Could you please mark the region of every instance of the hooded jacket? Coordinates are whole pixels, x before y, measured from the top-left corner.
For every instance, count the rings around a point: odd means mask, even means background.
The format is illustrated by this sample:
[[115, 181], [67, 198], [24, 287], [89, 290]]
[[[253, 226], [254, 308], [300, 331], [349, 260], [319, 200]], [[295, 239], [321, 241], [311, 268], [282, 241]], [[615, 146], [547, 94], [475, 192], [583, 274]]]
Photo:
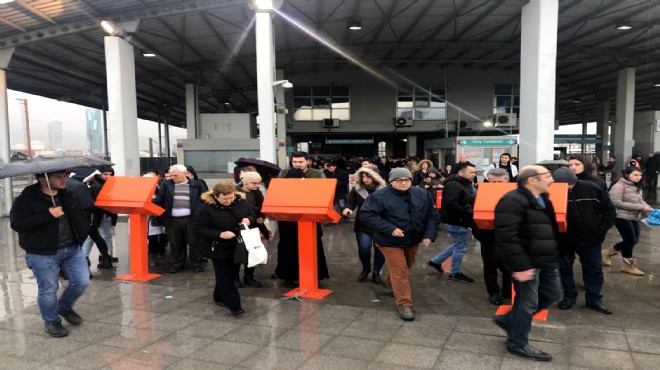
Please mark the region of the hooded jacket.
[[[429, 160], [425, 159], [422, 159], [417, 166], [417, 170], [413, 172], [413, 181], [412, 185], [414, 186], [418, 186], [422, 184], [424, 180], [428, 177], [428, 173], [433, 167], [433, 162]], [[426, 172], [422, 172], [422, 164], [425, 163], [428, 165]]]
[[[411, 186], [407, 191], [396, 190], [390, 185], [371, 194], [365, 201], [360, 210], [361, 220], [374, 232], [373, 237], [374, 242], [382, 246], [406, 248], [417, 245], [425, 238], [435, 240], [438, 231], [440, 219], [439, 215], [432, 199], [428, 192], [420, 188]], [[404, 237], [394, 237], [390, 234], [397, 228], [403, 230]]]
[[[354, 225], [354, 231], [366, 233], [372, 236], [373, 232], [361, 219], [360, 209], [369, 195], [379, 189], [385, 188], [387, 184], [376, 171], [366, 167], [362, 167], [354, 174], [355, 178], [355, 184], [348, 196], [346, 206], [345, 208], [355, 211], [357, 208]], [[369, 175], [375, 180], [371, 188], [366, 187], [362, 180], [362, 174], [365, 173]]]
[[227, 260], [233, 260], [237, 238], [227, 239], [223, 239], [218, 236], [225, 231], [232, 231], [236, 236], [240, 235], [240, 223], [243, 218], [248, 218], [251, 226], [255, 224], [256, 219], [247, 202], [237, 195], [232, 203], [228, 206], [224, 206], [217, 201], [213, 195], [213, 191], [209, 191], [202, 194], [201, 198], [203, 202], [193, 217], [192, 228], [196, 235], [204, 241], [201, 245], [203, 255], [209, 258]]
[[[21, 194], [14, 202], [10, 214], [10, 220], [11, 228], [19, 234], [19, 246], [29, 253], [43, 255], [55, 255], [59, 246], [59, 219], [55, 218], [50, 214], [49, 210], [53, 205], [50, 196], [41, 192], [39, 183], [26, 187]], [[80, 205], [71, 192], [61, 189], [58, 194], [64, 213], [68, 216], [74, 237], [78, 243], [82, 244], [88, 236], [89, 222]]]
[[473, 184], [472, 180], [466, 179], [455, 174], [448, 177], [444, 183], [442, 203], [441, 214], [442, 212], [442, 222], [448, 224], [457, 226], [468, 227], [472, 224], [474, 198], [472, 194]]

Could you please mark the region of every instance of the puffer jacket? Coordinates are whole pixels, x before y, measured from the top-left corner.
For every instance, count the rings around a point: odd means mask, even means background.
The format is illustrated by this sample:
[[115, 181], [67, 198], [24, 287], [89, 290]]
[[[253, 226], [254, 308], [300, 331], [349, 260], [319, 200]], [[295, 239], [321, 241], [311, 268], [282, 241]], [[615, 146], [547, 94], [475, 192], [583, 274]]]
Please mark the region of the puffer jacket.
[[643, 200], [642, 194], [642, 190], [637, 188], [637, 187], [634, 183], [623, 178], [621, 178], [618, 182], [611, 187], [609, 192], [609, 196], [616, 210], [616, 217], [620, 219], [637, 221], [641, 219], [646, 215], [644, 211], [647, 207], [651, 207]]
[[577, 249], [591, 246], [602, 243], [608, 230], [613, 226], [616, 217], [616, 213], [615, 209], [606, 193], [594, 183], [587, 181], [579, 180], [568, 193], [567, 223], [567, 232], [560, 234], [560, 240], [562, 245], [568, 244], [573, 248]]
[[589, 181], [590, 182], [595, 184], [603, 190], [603, 192], [607, 193], [607, 185], [605, 181], [599, 177], [593, 174], [584, 171], [581, 173], [576, 175], [579, 180]]
[[445, 181], [443, 191], [442, 206], [441, 210], [443, 223], [457, 226], [468, 227], [472, 224], [474, 199], [472, 192], [473, 186], [472, 181], [456, 175], [450, 175]]
[[[251, 226], [256, 224], [256, 219], [247, 202], [237, 195], [232, 203], [228, 206], [224, 206], [218, 202], [213, 196], [213, 191], [209, 191], [202, 194], [202, 199], [203, 203], [198, 209], [193, 218], [192, 224], [192, 228], [196, 235], [205, 242], [201, 243], [202, 254], [206, 257], [221, 260], [233, 260], [237, 238], [227, 239], [223, 239], [218, 236], [225, 231], [232, 231], [236, 236], [240, 235], [240, 223], [243, 218], [248, 218]], [[213, 242], [217, 242], [212, 248]]]
[[517, 189], [509, 192], [502, 197], [495, 209], [494, 227], [495, 231], [495, 258], [506, 267], [509, 272], [515, 272], [538, 268], [555, 269], [559, 267], [558, 260], [559, 253], [558, 248], [558, 227], [555, 219], [554, 208], [546, 193], [541, 196], [545, 202], [546, 208], [541, 207], [530, 191], [519, 184]]
[[[354, 232], [361, 232], [372, 235], [373, 231], [361, 220], [360, 209], [369, 195], [379, 189], [384, 188], [388, 185], [385, 182], [376, 171], [362, 166], [354, 175], [355, 179], [355, 183], [354, 187], [349, 194], [347, 199], [346, 208], [357, 212], [355, 213]], [[363, 173], [369, 174], [374, 180], [374, 186], [370, 188], [365, 187], [361, 177]]]
[[[374, 242], [382, 246], [406, 248], [417, 245], [425, 238], [435, 240], [439, 226], [440, 218], [433, 200], [427, 191], [417, 187], [411, 187], [406, 191], [399, 191], [388, 185], [387, 187], [376, 191], [367, 198], [360, 211], [361, 220], [374, 232], [373, 237]], [[390, 234], [397, 228], [401, 229], [404, 233], [404, 237], [395, 237]]]

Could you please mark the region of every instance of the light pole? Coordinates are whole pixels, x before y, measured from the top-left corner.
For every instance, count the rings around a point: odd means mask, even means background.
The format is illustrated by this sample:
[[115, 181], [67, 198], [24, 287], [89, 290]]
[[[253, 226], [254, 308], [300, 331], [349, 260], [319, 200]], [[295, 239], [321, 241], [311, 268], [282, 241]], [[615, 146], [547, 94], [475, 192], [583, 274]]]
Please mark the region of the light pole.
[[[149, 138], [149, 154], [150, 158], [152, 158], [154, 157], [153, 152], [153, 145], [155, 142], [157, 146], [158, 144], [155, 139]], [[160, 154], [161, 150], [160, 145], [159, 147], [158, 145], [159, 152]], [[160, 158], [160, 155], [159, 156]]]

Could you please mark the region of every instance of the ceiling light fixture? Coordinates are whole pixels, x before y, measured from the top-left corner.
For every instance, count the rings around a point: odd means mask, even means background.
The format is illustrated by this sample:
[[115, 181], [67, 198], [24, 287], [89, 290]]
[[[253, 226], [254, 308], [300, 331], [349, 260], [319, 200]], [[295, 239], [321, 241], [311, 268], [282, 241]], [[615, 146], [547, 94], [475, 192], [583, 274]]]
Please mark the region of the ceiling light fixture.
[[146, 52], [142, 53], [143, 56], [149, 58], [157, 57], [156, 56], [156, 54], [151, 52]]
[[362, 28], [361, 21], [359, 20], [351, 20], [347, 22], [348, 29], [351, 30], [361, 30]]
[[572, 99], [572, 103], [581, 103], [581, 99], [578, 97], [573, 97]]
[[483, 121], [482, 125], [485, 127], [492, 127], [492, 121], [488, 120], [484, 120], [486, 121]]
[[621, 22], [616, 24], [616, 29], [621, 30], [629, 30], [633, 28], [631, 24], [627, 22]]
[[124, 37], [125, 33], [124, 29], [123, 29], [112, 22], [107, 20], [102, 20], [100, 24], [101, 28], [110, 36]]
[[255, 4], [258, 10], [273, 10], [273, 4], [272, 0], [255, 0]]
[[655, 81], [657, 82], [653, 82], [652, 86], [655, 87], [660, 87], [660, 81]]

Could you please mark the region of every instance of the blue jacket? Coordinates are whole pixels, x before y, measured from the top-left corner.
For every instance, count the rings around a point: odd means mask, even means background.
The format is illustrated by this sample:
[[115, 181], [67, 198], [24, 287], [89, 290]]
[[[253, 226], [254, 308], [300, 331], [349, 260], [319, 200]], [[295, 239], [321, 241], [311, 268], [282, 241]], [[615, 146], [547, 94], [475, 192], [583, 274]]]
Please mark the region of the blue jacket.
[[[435, 206], [434, 201], [426, 190], [416, 187], [412, 187], [404, 192], [388, 186], [371, 194], [365, 201], [360, 210], [360, 219], [374, 231], [373, 239], [375, 243], [384, 246], [407, 248], [418, 244], [425, 238], [435, 240], [439, 227], [440, 217]], [[403, 230], [405, 237], [394, 237], [390, 234], [397, 228]]]
[[[174, 181], [165, 181], [162, 185], [152, 202], [164, 208], [165, 212], [161, 215], [159, 219], [162, 225], [166, 227], [169, 225], [174, 199]], [[190, 202], [191, 218], [194, 216], [195, 212], [201, 205], [201, 196], [204, 192], [202, 184], [200, 182], [193, 180], [189, 180], [190, 194]]]

